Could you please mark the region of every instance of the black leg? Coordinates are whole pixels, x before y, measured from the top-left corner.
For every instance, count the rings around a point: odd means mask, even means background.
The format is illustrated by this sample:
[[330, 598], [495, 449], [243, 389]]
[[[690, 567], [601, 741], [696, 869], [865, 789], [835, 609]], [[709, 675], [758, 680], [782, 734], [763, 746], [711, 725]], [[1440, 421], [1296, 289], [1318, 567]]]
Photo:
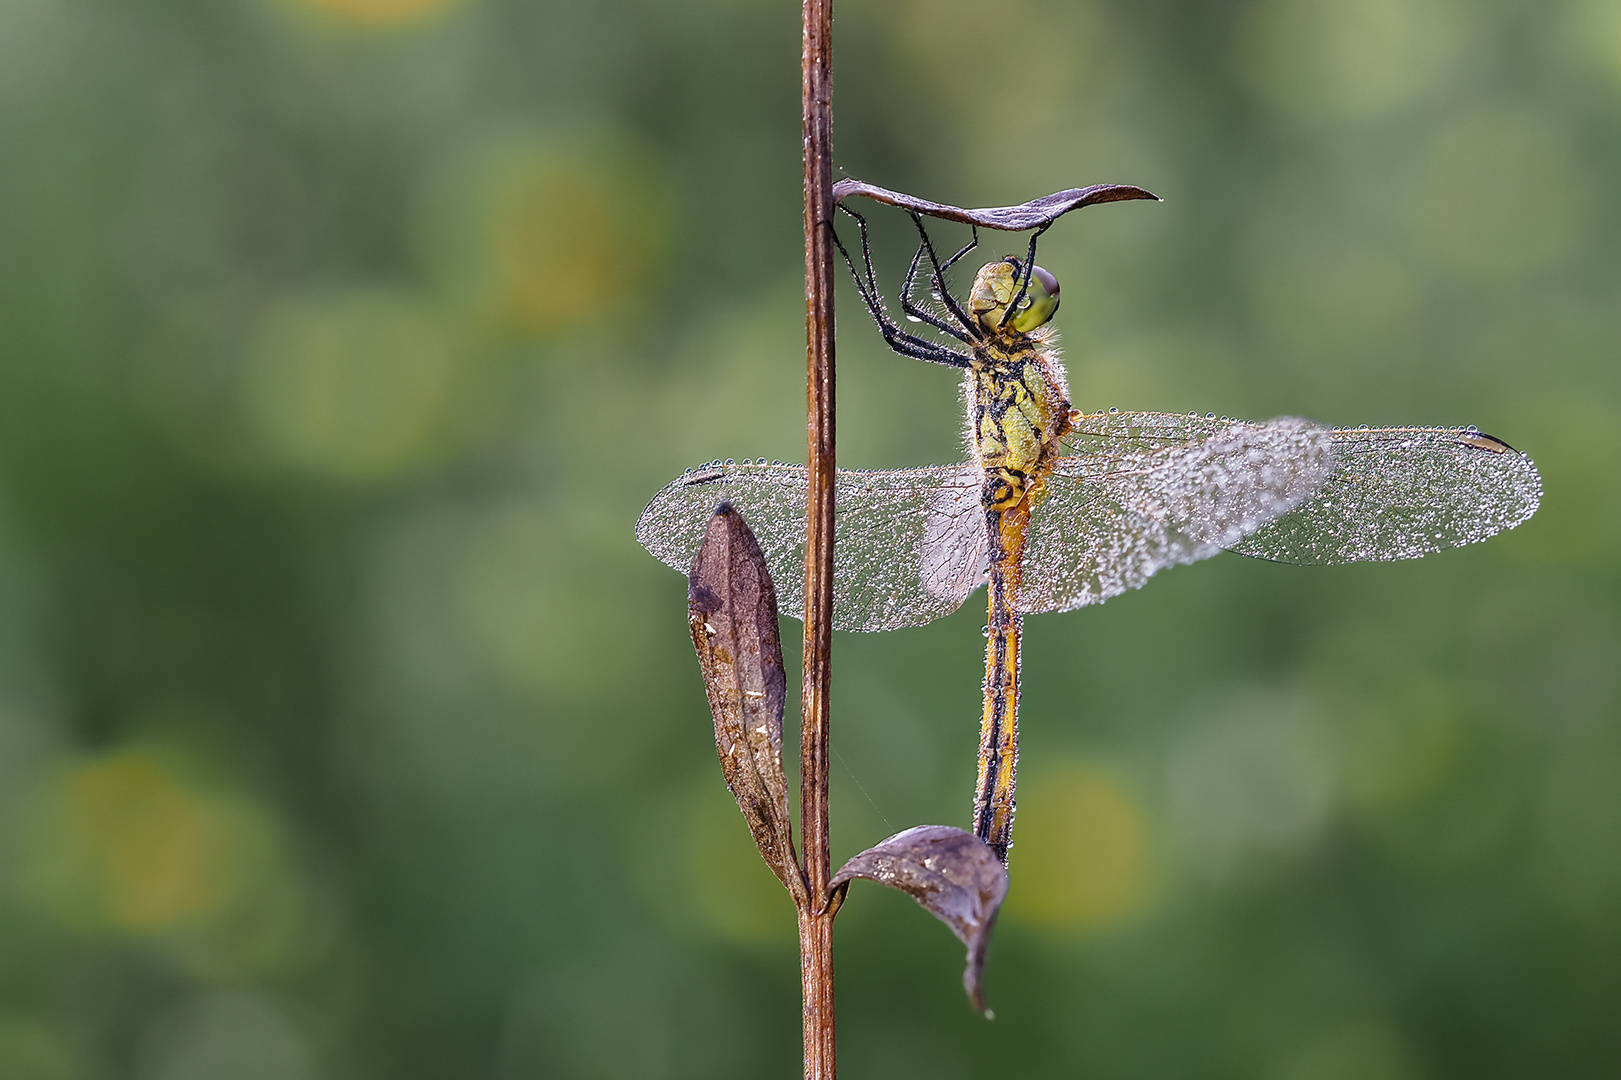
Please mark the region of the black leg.
[[834, 242], [850, 269], [860, 297], [878, 326], [885, 341], [892, 350], [906, 356], [955, 367], [970, 366], [971, 358], [946, 347], [908, 333], [902, 329], [890, 318], [877, 290], [870, 252], [870, 240], [865, 219], [842, 205], [838, 208], [857, 221], [861, 235], [865, 273], [858, 268], [829, 221], [828, 226]]
[[972, 238], [970, 242], [940, 265], [939, 269], [942, 273], [976, 248], [978, 244], [977, 226], [972, 226]]
[[[968, 317], [947, 287], [944, 278], [944, 269], [937, 259], [930, 239], [918, 213], [912, 211], [911, 216], [921, 238], [921, 250], [926, 251], [932, 267], [932, 279], [935, 291], [950, 312], [967, 333], [967, 337], [952, 331], [953, 335], [964, 341], [976, 340], [980, 333], [979, 328]], [[956, 254], [948, 263], [961, 257], [977, 243], [977, 226], [970, 246]]]
[[1019, 288], [998, 324], [999, 327], [1006, 324], [1008, 318], [1018, 311], [1020, 305], [1026, 297], [1034, 266], [1034, 260], [1038, 239], [1050, 224], [1039, 227], [1032, 234], [1028, 247], [1027, 256], [1022, 269]]
[[955, 324], [949, 323], [929, 310], [913, 302], [911, 295], [921, 261], [926, 249], [924, 245], [920, 245], [910, 265], [900, 297], [903, 310], [907, 315], [924, 322], [966, 343], [971, 343], [973, 339], [962, 329]]

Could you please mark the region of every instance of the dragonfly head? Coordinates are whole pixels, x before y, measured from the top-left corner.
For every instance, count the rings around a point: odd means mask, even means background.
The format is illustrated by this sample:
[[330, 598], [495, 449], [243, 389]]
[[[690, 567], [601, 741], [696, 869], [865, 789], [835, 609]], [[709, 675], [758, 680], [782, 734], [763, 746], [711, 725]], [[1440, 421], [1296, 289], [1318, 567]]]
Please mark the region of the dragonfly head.
[[991, 331], [1011, 329], [1019, 333], [1028, 333], [1045, 324], [1052, 318], [1059, 305], [1059, 287], [1056, 277], [1040, 266], [1033, 266], [1028, 289], [1018, 308], [1010, 317], [1006, 312], [1018, 292], [1023, 266], [1019, 259], [1009, 256], [1003, 260], [985, 265], [977, 274], [969, 299], [970, 314]]

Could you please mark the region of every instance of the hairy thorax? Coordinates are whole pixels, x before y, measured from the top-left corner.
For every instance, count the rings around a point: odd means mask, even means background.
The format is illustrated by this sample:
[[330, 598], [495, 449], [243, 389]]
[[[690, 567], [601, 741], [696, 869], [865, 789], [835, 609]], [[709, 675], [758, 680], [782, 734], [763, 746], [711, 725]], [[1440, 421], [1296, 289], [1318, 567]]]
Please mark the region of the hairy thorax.
[[967, 374], [967, 391], [971, 405], [968, 437], [975, 462], [985, 470], [985, 486], [982, 497], [986, 510], [1006, 510], [1039, 493], [1040, 484], [1058, 456], [1060, 438], [1068, 431], [1070, 408], [1062, 368], [1051, 346], [1051, 335], [1042, 331], [1031, 334], [1013, 333], [999, 334], [975, 349], [975, 362]]

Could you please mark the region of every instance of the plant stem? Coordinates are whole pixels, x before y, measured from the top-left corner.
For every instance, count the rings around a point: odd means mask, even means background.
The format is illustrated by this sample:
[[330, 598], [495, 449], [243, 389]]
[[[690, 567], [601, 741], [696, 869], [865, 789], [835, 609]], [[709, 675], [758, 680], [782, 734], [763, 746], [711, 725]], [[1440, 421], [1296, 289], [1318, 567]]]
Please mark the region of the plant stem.
[[806, 1080], [833, 1080], [836, 1075], [832, 949], [833, 905], [829, 903], [828, 782], [834, 520], [835, 445], [833, 307], [835, 269], [830, 232], [832, 209], [831, 68], [831, 0], [802, 0], [802, 112], [807, 341], [808, 504], [804, 607], [801, 774], [801, 819], [806, 877], [810, 903], [799, 915], [804, 1029], [804, 1073]]
[[807, 1080], [835, 1080], [836, 1066], [832, 956], [832, 930], [833, 918], [832, 913], [814, 914], [801, 912], [799, 920], [799, 935], [803, 1000], [804, 1074]]

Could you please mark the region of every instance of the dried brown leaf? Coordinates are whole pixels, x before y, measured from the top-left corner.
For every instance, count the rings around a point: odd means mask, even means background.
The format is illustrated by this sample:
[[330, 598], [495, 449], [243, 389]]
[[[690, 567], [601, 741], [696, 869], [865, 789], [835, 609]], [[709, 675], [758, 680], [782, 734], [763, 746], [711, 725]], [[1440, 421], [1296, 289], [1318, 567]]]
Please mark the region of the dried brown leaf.
[[968, 209], [933, 202], [846, 177], [833, 186], [834, 202], [858, 195], [928, 216], [1004, 231], [1021, 231], [1046, 226], [1067, 212], [1086, 205], [1116, 201], [1145, 199], [1159, 201], [1157, 196], [1143, 189], [1128, 185], [1099, 184], [1062, 191], [1016, 206]]
[[973, 1007], [990, 1017], [983, 998], [982, 975], [991, 930], [1008, 886], [1008, 873], [990, 847], [972, 833], [946, 826], [921, 826], [903, 831], [850, 859], [830, 880], [835, 888], [855, 878], [867, 879], [904, 891], [948, 926], [967, 947], [967, 965], [962, 980]]
[[717, 748], [725, 781], [736, 800], [762, 856], [802, 909], [808, 892], [794, 847], [782, 758], [782, 728], [786, 680], [778, 628], [778, 610], [775, 592], [761, 549], [736, 508], [722, 502], [712, 516], [689, 577], [689, 622], [713, 716]]

